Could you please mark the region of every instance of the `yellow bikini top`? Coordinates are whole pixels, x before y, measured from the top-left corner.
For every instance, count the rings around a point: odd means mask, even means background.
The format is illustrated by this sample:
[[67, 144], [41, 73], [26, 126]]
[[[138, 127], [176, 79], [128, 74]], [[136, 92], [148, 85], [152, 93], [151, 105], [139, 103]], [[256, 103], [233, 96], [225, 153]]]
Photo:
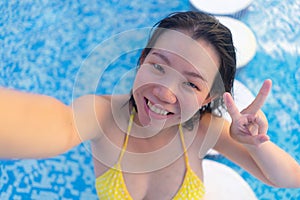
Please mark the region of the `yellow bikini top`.
[[[135, 112], [133, 111], [131, 114], [126, 136], [121, 153], [120, 153], [118, 161], [115, 166], [106, 171], [106, 172], [97, 178], [95, 183], [98, 196], [100, 200], [108, 200], [106, 199], [115, 200], [133, 200], [127, 189], [123, 176], [121, 168], [121, 161], [124, 154], [126, 150], [130, 132], [133, 122]], [[186, 169], [184, 180], [181, 186], [176, 195], [172, 198], [173, 200], [186, 199], [186, 200], [191, 199], [203, 199], [205, 191], [203, 183], [195, 173], [190, 167], [186, 147], [184, 141], [183, 133], [181, 124], [179, 126], [179, 130], [185, 157]]]

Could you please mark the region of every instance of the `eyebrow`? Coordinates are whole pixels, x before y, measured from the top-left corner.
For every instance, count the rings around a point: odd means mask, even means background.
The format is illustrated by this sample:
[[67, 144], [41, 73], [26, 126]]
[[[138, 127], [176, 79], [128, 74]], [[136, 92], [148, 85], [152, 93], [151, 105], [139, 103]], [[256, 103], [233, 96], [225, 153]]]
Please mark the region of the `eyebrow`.
[[171, 64], [170, 60], [168, 59], [169, 58], [164, 55], [156, 51], [155, 50], [152, 54], [161, 58], [166, 64], [170, 66]]
[[183, 74], [191, 77], [198, 78], [205, 82], [207, 82], [207, 80], [200, 74], [193, 72], [188, 71], [184, 71]]
[[[203, 81], [207, 82], [207, 80], [200, 74], [194, 72], [188, 71], [184, 71], [183, 74], [188, 76], [201, 79]], [[152, 54], [159, 57], [169, 66], [171, 65], [171, 63], [169, 59], [164, 55], [157, 51], [153, 51], [153, 53]]]

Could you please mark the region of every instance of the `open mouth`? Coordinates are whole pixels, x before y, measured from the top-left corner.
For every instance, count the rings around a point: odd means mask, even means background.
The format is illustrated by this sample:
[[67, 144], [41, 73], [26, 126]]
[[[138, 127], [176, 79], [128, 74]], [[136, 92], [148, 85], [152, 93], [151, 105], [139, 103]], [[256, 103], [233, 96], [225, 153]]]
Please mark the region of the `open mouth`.
[[171, 115], [175, 113], [169, 112], [167, 110], [163, 109], [162, 108], [157, 106], [147, 99], [145, 97], [146, 104], [149, 109], [150, 110], [156, 114], [164, 116]]

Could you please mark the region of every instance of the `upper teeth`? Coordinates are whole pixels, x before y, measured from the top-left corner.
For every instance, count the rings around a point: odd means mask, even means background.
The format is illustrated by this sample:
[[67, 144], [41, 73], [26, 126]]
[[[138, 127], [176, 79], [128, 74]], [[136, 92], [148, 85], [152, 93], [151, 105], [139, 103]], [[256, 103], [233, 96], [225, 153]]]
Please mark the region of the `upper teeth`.
[[168, 112], [164, 110], [159, 108], [154, 105], [153, 105], [149, 100], [147, 104], [151, 111], [152, 111], [158, 114], [163, 115], [167, 115], [168, 113]]

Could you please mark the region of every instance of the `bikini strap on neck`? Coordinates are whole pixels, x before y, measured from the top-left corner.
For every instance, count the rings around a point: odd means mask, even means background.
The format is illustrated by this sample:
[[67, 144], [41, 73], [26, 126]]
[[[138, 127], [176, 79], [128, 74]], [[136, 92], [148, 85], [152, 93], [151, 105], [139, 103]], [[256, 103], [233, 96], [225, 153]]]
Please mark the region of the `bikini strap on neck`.
[[120, 164], [125, 152], [126, 151], [129, 138], [130, 133], [132, 128], [133, 122], [134, 117], [136, 112], [134, 108], [133, 108], [131, 112], [129, 121], [126, 134], [125, 138], [121, 152], [119, 156], [118, 163]]
[[185, 161], [187, 167], [189, 167], [189, 162], [187, 150], [184, 139], [184, 136], [182, 128], [182, 124], [180, 123], [178, 128], [179, 128], [180, 137], [184, 153], [184, 157]]

